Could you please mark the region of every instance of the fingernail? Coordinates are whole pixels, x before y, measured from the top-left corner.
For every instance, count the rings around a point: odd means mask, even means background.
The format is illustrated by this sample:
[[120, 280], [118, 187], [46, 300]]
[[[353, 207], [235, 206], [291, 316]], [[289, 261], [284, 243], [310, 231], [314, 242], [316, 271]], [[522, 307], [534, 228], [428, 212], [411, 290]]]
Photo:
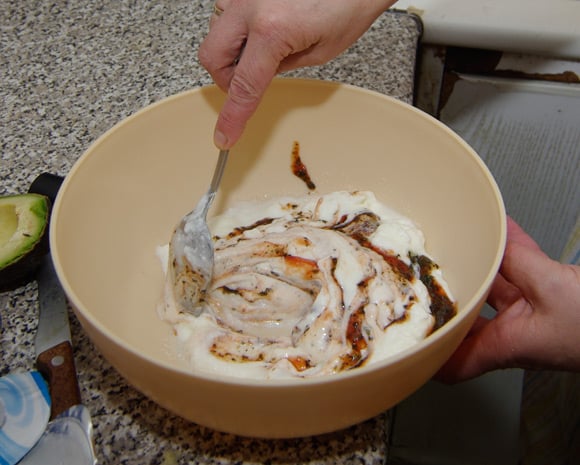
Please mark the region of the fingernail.
[[214, 144], [220, 149], [225, 149], [227, 148], [228, 140], [227, 136], [217, 129], [214, 133]]

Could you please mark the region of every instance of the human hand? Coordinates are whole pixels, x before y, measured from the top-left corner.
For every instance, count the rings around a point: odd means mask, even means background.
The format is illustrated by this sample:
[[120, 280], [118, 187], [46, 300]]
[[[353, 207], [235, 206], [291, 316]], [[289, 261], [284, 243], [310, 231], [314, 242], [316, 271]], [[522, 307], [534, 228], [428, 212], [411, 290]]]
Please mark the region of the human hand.
[[508, 216], [508, 230], [506, 250], [500, 272], [494, 282], [487, 302], [498, 311], [491, 321], [480, 316], [466, 338], [440, 371], [436, 378], [445, 382], [456, 382], [475, 377], [493, 369], [515, 367], [533, 369], [550, 369], [580, 372], [580, 267], [558, 263], [543, 253], [538, 245]]
[[247, 122], [254, 112], [271, 81], [277, 73], [306, 66], [323, 64], [341, 53], [358, 39], [371, 25], [378, 16], [397, 0], [217, 0], [217, 6], [224, 12], [219, 15], [214, 14], [210, 23], [210, 31], [198, 50], [200, 62], [207, 69], [218, 86], [228, 94], [217, 121], [214, 134], [214, 142], [221, 149], [231, 148], [241, 136]]

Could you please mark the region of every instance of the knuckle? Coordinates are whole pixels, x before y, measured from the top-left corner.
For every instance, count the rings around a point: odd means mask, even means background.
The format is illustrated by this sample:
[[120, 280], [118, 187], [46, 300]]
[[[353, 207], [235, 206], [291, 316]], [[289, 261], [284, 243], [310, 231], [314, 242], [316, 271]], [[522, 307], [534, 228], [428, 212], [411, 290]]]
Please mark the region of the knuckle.
[[200, 44], [197, 52], [197, 56], [198, 60], [202, 66], [211, 72], [217, 68], [215, 48], [207, 39]]
[[242, 107], [253, 107], [260, 98], [260, 91], [257, 86], [250, 77], [242, 73], [238, 72], [234, 74], [230, 83], [228, 94], [233, 103]]
[[207, 66], [211, 64], [211, 60], [210, 55], [207, 50], [207, 47], [202, 43], [199, 48], [198, 51], [197, 56], [198, 54], [198, 59], [201, 65], [207, 68]]
[[265, 11], [257, 13], [252, 25], [252, 28], [255, 34], [263, 38], [264, 42], [271, 45], [265, 51], [271, 53], [280, 60], [293, 52], [292, 42], [296, 36], [300, 35], [300, 26], [296, 24], [292, 28], [288, 23], [288, 17], [277, 9], [268, 9]]

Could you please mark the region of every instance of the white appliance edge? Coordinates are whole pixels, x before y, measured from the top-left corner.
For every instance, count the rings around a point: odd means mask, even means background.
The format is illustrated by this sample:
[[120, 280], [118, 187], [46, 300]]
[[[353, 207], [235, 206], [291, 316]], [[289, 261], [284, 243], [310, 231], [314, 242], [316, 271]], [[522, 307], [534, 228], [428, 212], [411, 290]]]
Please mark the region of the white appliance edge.
[[392, 8], [417, 14], [421, 18], [424, 25], [423, 42], [433, 44], [480, 48], [504, 51], [544, 55], [575, 60], [580, 60], [580, 0], [399, 0]]

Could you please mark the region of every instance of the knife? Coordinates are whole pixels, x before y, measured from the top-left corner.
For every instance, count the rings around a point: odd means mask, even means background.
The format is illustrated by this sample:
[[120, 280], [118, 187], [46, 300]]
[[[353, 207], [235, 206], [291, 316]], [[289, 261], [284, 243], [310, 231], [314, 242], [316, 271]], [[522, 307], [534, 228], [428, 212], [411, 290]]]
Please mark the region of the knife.
[[81, 403], [81, 397], [77, 379], [68, 318], [68, 310], [66, 298], [56, 275], [50, 255], [45, 255], [37, 276], [39, 305], [39, 316], [38, 327], [35, 340], [36, 362], [37, 368], [48, 382], [51, 399], [51, 421], [68, 408]]
[[[35, 339], [36, 365], [48, 383], [52, 403], [50, 419], [52, 420], [68, 408], [81, 403], [81, 397], [77, 379], [69, 325], [67, 300], [56, 275], [49, 252], [42, 260], [36, 276], [38, 291], [39, 312], [37, 333]], [[29, 192], [44, 195], [49, 198], [52, 207], [63, 179], [64, 178], [44, 172], [34, 180], [29, 188]]]
[[[51, 399], [51, 419], [44, 433], [36, 445], [21, 461], [20, 465], [93, 465], [97, 464], [92, 444], [92, 425], [89, 412], [82, 404], [74, 360], [68, 316], [68, 309], [66, 297], [55, 272], [51, 256], [47, 254], [43, 259], [37, 277], [39, 304], [39, 320], [35, 341], [36, 361], [37, 367], [48, 382]], [[59, 176], [47, 174], [41, 174], [33, 183], [29, 191], [47, 195], [53, 203], [62, 180]]]

